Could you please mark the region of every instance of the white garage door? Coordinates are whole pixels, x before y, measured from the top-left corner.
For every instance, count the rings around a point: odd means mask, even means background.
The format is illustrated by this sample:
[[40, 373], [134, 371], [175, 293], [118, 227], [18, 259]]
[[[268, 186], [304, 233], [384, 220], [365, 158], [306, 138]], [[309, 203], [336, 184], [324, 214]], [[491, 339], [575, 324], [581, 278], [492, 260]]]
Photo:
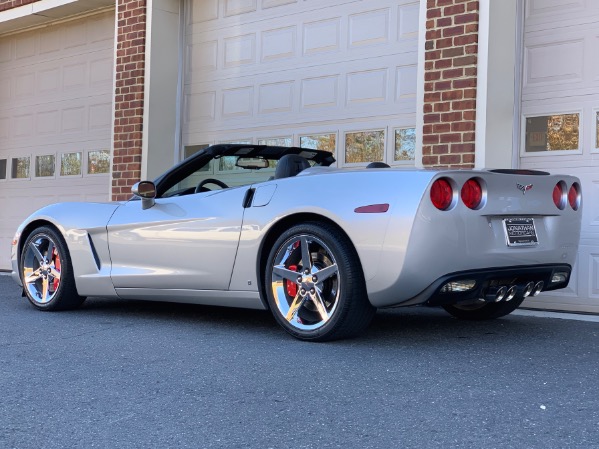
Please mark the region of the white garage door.
[[18, 223], [39, 207], [59, 201], [105, 201], [109, 199], [110, 142], [112, 114], [112, 89], [114, 46], [114, 12], [105, 12], [88, 17], [50, 25], [43, 28], [0, 37], [0, 269], [9, 269], [10, 244]]
[[599, 59], [599, 2], [579, 0], [528, 0], [526, 4], [522, 120], [521, 166], [525, 168], [545, 169], [551, 172], [570, 173], [581, 177], [583, 193], [583, 219], [581, 245], [574, 275], [568, 290], [540, 296], [538, 299], [528, 301], [528, 305], [565, 310], [599, 312]]
[[394, 164], [413, 164], [418, 23], [419, 2], [404, 0], [191, 0], [186, 3], [186, 46], [183, 118], [183, 157], [208, 144], [226, 142], [248, 142], [323, 148], [334, 152], [340, 166], [358, 165], [376, 160]]

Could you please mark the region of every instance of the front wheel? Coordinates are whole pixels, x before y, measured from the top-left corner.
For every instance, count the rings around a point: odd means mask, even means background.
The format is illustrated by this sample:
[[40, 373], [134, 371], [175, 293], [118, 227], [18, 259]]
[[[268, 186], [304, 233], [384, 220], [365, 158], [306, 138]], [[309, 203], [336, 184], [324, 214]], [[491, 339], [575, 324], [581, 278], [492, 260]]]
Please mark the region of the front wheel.
[[490, 303], [486, 302], [478, 304], [461, 305], [457, 304], [451, 305], [444, 305], [443, 308], [453, 316], [461, 319], [473, 321], [495, 319], [505, 316], [511, 313], [520, 306], [524, 299], [525, 298], [515, 298], [510, 301], [504, 301], [496, 303]]
[[66, 243], [61, 235], [52, 228], [44, 226], [36, 229], [27, 239], [22, 250], [20, 260], [20, 272], [25, 294], [33, 306], [41, 310], [64, 310], [78, 307], [86, 299], [77, 294], [74, 280], [71, 260], [67, 248]]
[[356, 335], [368, 326], [376, 310], [368, 301], [364, 278], [358, 256], [351, 242], [334, 227], [323, 223], [307, 223], [293, 226], [277, 239], [269, 254], [265, 277], [268, 302], [276, 320], [287, 332], [299, 339], [309, 341], [325, 341], [350, 337]]

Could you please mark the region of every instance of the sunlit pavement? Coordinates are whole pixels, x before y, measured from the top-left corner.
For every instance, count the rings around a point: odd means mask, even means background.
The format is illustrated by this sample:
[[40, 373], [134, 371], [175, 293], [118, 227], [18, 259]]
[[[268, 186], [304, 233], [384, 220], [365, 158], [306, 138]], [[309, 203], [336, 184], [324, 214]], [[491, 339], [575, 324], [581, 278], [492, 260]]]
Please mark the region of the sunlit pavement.
[[77, 312], [41, 313], [29, 305], [9, 276], [0, 275], [0, 448], [456, 448], [599, 448], [599, 319], [595, 316], [520, 310], [503, 319], [487, 322], [462, 322], [437, 309], [414, 308], [380, 311], [368, 331], [358, 339], [322, 344], [301, 343], [286, 335], [267, 312], [91, 298]]

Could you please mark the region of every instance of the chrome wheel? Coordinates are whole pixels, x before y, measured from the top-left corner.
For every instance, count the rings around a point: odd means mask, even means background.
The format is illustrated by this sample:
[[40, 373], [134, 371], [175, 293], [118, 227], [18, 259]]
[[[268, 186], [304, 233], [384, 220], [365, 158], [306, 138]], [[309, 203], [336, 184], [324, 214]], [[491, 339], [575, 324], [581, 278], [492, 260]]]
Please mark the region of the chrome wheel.
[[271, 278], [271, 287], [274, 300], [280, 314], [289, 324], [295, 328], [308, 331], [317, 329], [323, 326], [331, 319], [337, 308], [339, 300], [341, 276], [334, 255], [324, 242], [316, 236], [307, 234], [303, 234], [291, 237], [282, 244], [275, 255]]
[[24, 292], [32, 305], [41, 310], [49, 311], [54, 310], [64, 310], [76, 308], [86, 299], [78, 294], [74, 279], [72, 264], [65, 240], [57, 230], [49, 226], [42, 226], [33, 231], [26, 240], [22, 247], [20, 258], [20, 271]]
[[266, 299], [274, 317], [284, 330], [296, 338], [307, 341], [327, 341], [355, 336], [365, 329], [372, 319], [376, 310], [368, 300], [364, 278], [358, 254], [349, 239], [340, 228], [329, 223], [317, 222], [308, 222], [294, 225], [285, 230], [274, 242], [270, 249], [263, 275]]
[[55, 297], [59, 289], [61, 281], [61, 256], [58, 251], [56, 242], [48, 235], [44, 234], [37, 234], [34, 239], [29, 240], [23, 252], [22, 270], [23, 274], [23, 282], [24, 286], [27, 290], [29, 298], [33, 301], [40, 304], [47, 304]]

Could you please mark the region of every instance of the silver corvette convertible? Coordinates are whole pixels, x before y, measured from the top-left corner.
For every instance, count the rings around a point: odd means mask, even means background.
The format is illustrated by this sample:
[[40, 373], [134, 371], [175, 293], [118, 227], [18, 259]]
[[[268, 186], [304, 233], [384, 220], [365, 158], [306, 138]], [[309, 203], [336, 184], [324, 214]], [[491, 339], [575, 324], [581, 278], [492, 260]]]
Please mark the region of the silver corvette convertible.
[[513, 312], [527, 296], [567, 287], [578, 246], [581, 221], [581, 186], [576, 177], [524, 170], [409, 170], [389, 168], [380, 163], [357, 169], [335, 169], [331, 153], [309, 149], [236, 144], [210, 146], [169, 170], [153, 182], [144, 181], [134, 185], [131, 201], [106, 203], [65, 203], [46, 206], [27, 218], [18, 229], [12, 244], [13, 277], [31, 303], [40, 310], [63, 310], [79, 306], [87, 296], [180, 302], [271, 310], [277, 322], [290, 334], [302, 340], [322, 341], [353, 336], [367, 327], [377, 308], [418, 305], [439, 306], [458, 318], [476, 320], [497, 318]]

